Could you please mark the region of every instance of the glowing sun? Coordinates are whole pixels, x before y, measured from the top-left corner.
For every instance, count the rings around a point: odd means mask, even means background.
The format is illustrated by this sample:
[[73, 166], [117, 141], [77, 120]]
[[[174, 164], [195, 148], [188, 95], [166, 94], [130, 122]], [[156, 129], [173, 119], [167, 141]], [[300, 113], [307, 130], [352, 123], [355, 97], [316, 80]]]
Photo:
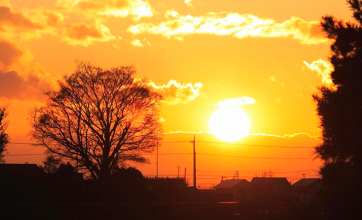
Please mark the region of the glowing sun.
[[209, 120], [209, 128], [212, 134], [221, 140], [229, 142], [237, 141], [241, 139], [249, 134], [250, 126], [250, 121], [247, 115], [239, 106], [231, 105], [221, 105], [221, 107], [216, 110], [211, 116]]

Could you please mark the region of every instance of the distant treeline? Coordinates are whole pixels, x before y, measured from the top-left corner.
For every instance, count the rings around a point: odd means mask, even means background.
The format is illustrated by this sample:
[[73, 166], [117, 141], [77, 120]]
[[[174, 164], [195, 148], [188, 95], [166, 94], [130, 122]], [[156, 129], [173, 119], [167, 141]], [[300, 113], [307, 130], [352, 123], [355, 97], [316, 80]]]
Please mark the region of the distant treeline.
[[187, 187], [185, 180], [180, 178], [144, 178], [141, 172], [134, 168], [122, 168], [115, 170], [109, 178], [105, 180], [84, 180], [83, 175], [66, 166], [59, 171], [54, 173], [46, 173], [34, 164], [0, 164], [0, 176], [2, 180], [0, 186], [3, 190], [0, 196], [0, 203], [21, 203], [44, 202], [141, 202], [152, 201], [156, 202], [179, 201], [193, 201], [197, 200], [197, 190]]

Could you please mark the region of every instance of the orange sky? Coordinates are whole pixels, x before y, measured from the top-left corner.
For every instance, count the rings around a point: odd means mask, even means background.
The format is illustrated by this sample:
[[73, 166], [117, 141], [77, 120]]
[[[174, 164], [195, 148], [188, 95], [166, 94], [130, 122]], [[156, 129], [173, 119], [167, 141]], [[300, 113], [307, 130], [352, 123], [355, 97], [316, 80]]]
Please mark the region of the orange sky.
[[[199, 155], [197, 163], [199, 177], [198, 186], [208, 187], [219, 182], [222, 175], [233, 176], [235, 171], [239, 171], [239, 177], [249, 179], [270, 168], [276, 176], [285, 176], [293, 182], [302, 177], [301, 173], [307, 173], [306, 177], [316, 177], [321, 162], [317, 160], [296, 160], [264, 159], [259, 157], [314, 158], [313, 149], [272, 148], [224, 144], [208, 133], [208, 121], [218, 102], [226, 99], [248, 97], [255, 100], [255, 104], [246, 104], [241, 107], [249, 116], [251, 123], [250, 135], [235, 144], [314, 147], [319, 141], [320, 132], [314, 104], [311, 96], [319, 86], [328, 85], [331, 67], [328, 61], [330, 43], [318, 24], [322, 15], [330, 14], [342, 19], [351, 19], [351, 14], [344, 0], [293, 1], [281, 0], [238, 1], [232, 0], [217, 1], [209, 0], [175, 0], [171, 1], [151, 0], [66, 0], [0, 1], [0, 103], [10, 102], [9, 115], [10, 124], [8, 131], [12, 142], [30, 142], [29, 136], [28, 111], [32, 106], [41, 104], [45, 98], [42, 93], [52, 88], [57, 80], [74, 70], [74, 60], [89, 60], [94, 64], [105, 68], [121, 65], [136, 65], [139, 78], [147, 77], [165, 98], [162, 108], [163, 126], [166, 133], [163, 141], [190, 141], [196, 132], [196, 140], [217, 142], [221, 144], [197, 143], [197, 152], [213, 154], [238, 156], [240, 158]], [[192, 155], [160, 155], [159, 168], [160, 175], [177, 175], [177, 166], [187, 167], [187, 175], [192, 184]], [[9, 144], [6, 159], [8, 163], [40, 163], [42, 156], [31, 156], [15, 157], [9, 155], [23, 153], [43, 153], [43, 149], [25, 145]], [[192, 153], [192, 143], [162, 143], [159, 153]], [[136, 166], [146, 175], [156, 175], [155, 157], [150, 155], [150, 164]]]

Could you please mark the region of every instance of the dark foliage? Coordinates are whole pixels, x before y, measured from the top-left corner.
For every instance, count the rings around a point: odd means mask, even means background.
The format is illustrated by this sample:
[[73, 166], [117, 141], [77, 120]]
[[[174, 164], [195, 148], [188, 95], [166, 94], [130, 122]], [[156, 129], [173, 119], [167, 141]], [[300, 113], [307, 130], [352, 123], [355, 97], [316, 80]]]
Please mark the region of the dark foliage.
[[153, 151], [162, 134], [162, 129], [159, 120], [159, 106], [162, 96], [151, 91], [144, 80], [135, 80], [134, 76], [137, 70], [132, 66], [127, 66], [108, 69], [104, 69], [94, 66], [87, 62], [78, 62], [76, 71], [69, 76], [65, 76], [63, 81], [59, 82], [59, 90], [46, 93], [49, 102], [43, 107], [34, 109], [31, 115], [31, 122], [32, 128], [31, 135], [40, 145], [46, 147], [50, 152], [73, 162], [77, 161], [78, 165], [87, 170], [93, 179], [108, 179], [113, 169], [118, 166], [130, 161], [143, 163], [148, 161], [141, 153], [148, 153]]
[[42, 161], [42, 165], [39, 166], [43, 171], [49, 174], [52, 174], [56, 172], [60, 166], [62, 162], [60, 158], [59, 158], [55, 155], [51, 154], [47, 154], [44, 160]]
[[132, 167], [128, 168], [116, 168], [108, 179], [94, 180], [89, 181], [87, 189], [91, 192], [87, 193], [92, 195], [92, 198], [89, 198], [93, 201], [112, 202], [135, 202], [146, 201], [147, 191], [146, 183], [144, 178], [141, 172], [135, 168]]
[[5, 120], [8, 114], [7, 110], [7, 106], [0, 106], [0, 163], [1, 163], [5, 162], [3, 158], [6, 150], [6, 145], [8, 144], [9, 140], [8, 133], [7, 135], [6, 130], [8, 126], [8, 122]]
[[76, 168], [73, 166], [68, 162], [66, 163], [61, 163], [57, 170], [56, 170], [55, 174], [58, 175], [63, 176], [61, 175], [65, 176], [73, 174], [74, 174], [78, 173], [76, 172]]
[[325, 161], [321, 171], [325, 188], [323, 195], [326, 217], [330, 219], [352, 219], [354, 215], [358, 213], [362, 188], [362, 163], [362, 71], [362, 0], [347, 0], [358, 23], [353, 23], [335, 19], [334, 17], [330, 16], [323, 17], [322, 26], [329, 38], [333, 40], [331, 47], [332, 55], [330, 60], [334, 67], [331, 77], [335, 87], [331, 88], [327, 87], [322, 87], [319, 94], [313, 96], [317, 103], [317, 110], [321, 120], [321, 127], [323, 130], [323, 143], [316, 148], [318, 155]]

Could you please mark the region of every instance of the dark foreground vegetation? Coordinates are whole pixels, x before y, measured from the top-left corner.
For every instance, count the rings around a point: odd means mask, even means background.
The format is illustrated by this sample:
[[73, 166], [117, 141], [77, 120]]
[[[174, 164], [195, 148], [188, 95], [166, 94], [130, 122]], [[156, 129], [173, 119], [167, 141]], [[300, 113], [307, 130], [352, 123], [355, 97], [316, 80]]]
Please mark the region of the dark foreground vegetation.
[[0, 205], [1, 215], [6, 219], [48, 219], [59, 220], [63, 219], [70, 220], [86, 219], [90, 220], [97, 219], [117, 220], [122, 219], [132, 220], [133, 219], [148, 219], [152, 220], [171, 219], [181, 219], [234, 220], [257, 220], [268, 219], [277, 220], [322, 219], [319, 213], [319, 207], [309, 205], [296, 207], [289, 204], [280, 204], [262, 203], [254, 204], [232, 203], [217, 203], [195, 202], [190, 202], [184, 203], [177, 202], [173, 203], [55, 203], [45, 204], [41, 203], [13, 205], [13, 204]]
[[105, 180], [84, 180], [81, 174], [77, 173], [74, 167], [63, 163], [51, 173], [47, 173], [35, 164], [0, 164], [0, 175], [3, 179], [0, 183], [0, 188], [4, 189], [0, 196], [0, 219], [86, 219], [90, 220], [97, 219], [216, 219], [248, 219], [252, 220], [263, 219], [321, 219], [321, 213], [320, 203], [305, 203], [289, 197], [283, 200], [273, 197], [268, 199], [233, 202], [234, 198], [230, 192], [219, 192], [211, 190], [207, 191], [197, 190], [188, 186], [183, 178], [144, 178], [140, 171], [134, 168], [119, 168], [113, 171], [111, 176]]
[[319, 94], [314, 95], [314, 98], [317, 103], [317, 111], [320, 118], [323, 137], [323, 143], [316, 148], [318, 155], [324, 162], [321, 172], [324, 184], [323, 201], [327, 219], [356, 219], [360, 214], [362, 191], [362, 100], [362, 0], [347, 0], [352, 11], [355, 22], [340, 20], [330, 16], [323, 17], [322, 26], [327, 36], [334, 42], [331, 46], [331, 55], [330, 60], [333, 65], [334, 69], [331, 74], [331, 78], [333, 82], [334, 87], [322, 87]]

